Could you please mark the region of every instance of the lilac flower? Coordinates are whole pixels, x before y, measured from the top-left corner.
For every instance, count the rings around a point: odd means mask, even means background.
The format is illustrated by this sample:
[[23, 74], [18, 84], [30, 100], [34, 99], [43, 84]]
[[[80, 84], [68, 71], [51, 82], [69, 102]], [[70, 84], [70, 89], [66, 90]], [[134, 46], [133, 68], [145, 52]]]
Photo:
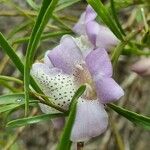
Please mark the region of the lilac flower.
[[138, 61], [134, 64], [133, 64], [131, 68], [132, 70], [133, 71], [142, 76], [150, 76], [150, 58], [142, 58], [142, 59]]
[[96, 13], [92, 8], [92, 7], [88, 5], [86, 10], [81, 16], [77, 24], [73, 27], [74, 32], [80, 35], [84, 35], [88, 37], [88, 38], [95, 47], [104, 48], [107, 50], [109, 50], [110, 47], [117, 44], [119, 41], [116, 37], [110, 30], [110, 29], [104, 26], [97, 23], [95, 19], [96, 19], [97, 14]]
[[[52, 51], [47, 51], [44, 58], [43, 62], [39, 63], [35, 63], [32, 68], [31, 73], [45, 94], [45, 95], [49, 96], [54, 104], [61, 107], [66, 110], [68, 109], [70, 102], [75, 92], [81, 85], [85, 84], [87, 88], [85, 92], [81, 98], [79, 98], [77, 105], [77, 112], [71, 135], [71, 140], [75, 142], [87, 140], [91, 138], [99, 135], [106, 130], [108, 122], [108, 117], [103, 104], [105, 104], [119, 99], [124, 93], [120, 86], [112, 79], [112, 68], [110, 60], [108, 55], [105, 49], [99, 48], [93, 49], [89, 49], [92, 47], [86, 45], [88, 49], [89, 47], [88, 53], [84, 51], [85, 45], [79, 44], [78, 39], [72, 37], [68, 35], [62, 37], [59, 45], [55, 47]], [[43, 112], [48, 113], [54, 113], [59, 112], [45, 105], [41, 104], [41, 108]], [[63, 122], [62, 117], [60, 122]]]

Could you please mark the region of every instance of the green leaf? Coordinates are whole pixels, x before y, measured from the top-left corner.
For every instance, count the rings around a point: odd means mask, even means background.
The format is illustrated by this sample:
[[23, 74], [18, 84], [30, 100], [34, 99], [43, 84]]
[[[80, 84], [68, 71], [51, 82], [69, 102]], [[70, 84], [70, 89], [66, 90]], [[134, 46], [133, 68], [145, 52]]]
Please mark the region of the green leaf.
[[[52, 38], [56, 37], [61, 36], [65, 34], [70, 34], [73, 32], [69, 31], [55, 31], [57, 32], [47, 33], [42, 34], [41, 39], [41, 40], [45, 40], [54, 37]], [[29, 41], [30, 37], [23, 37], [25, 38], [14, 39], [16, 40], [12, 41], [13, 44], [27, 42]]]
[[124, 41], [120, 42], [114, 50], [111, 57], [112, 62], [114, 70], [115, 68], [116, 70], [116, 67], [119, 57], [122, 53], [123, 48], [124, 48], [133, 37], [135, 37], [135, 35], [140, 31], [135, 31], [133, 32], [127, 36], [126, 36]]
[[87, 2], [91, 5], [98, 15], [103, 21], [110, 29], [114, 34], [115, 36], [116, 34], [116, 37], [122, 41], [123, 41], [123, 38], [122, 34], [118, 28], [114, 21], [111, 17], [111, 15], [107, 9], [106, 8], [101, 1], [102, 0], [87, 0]]
[[12, 92], [14, 93], [19, 92], [19, 89], [15, 88], [12, 86], [7, 82], [3, 80], [0, 80], [0, 85], [3, 86], [8, 89]]
[[13, 104], [24, 103], [24, 94], [23, 93], [20, 93], [16, 94], [12, 94], [4, 95], [0, 96], [0, 105], [9, 104]]
[[[116, 4], [116, 9], [119, 10], [120, 10], [127, 7], [135, 5], [136, 5], [140, 4], [138, 5], [143, 4], [146, 2], [145, 0], [114, 0], [115, 6]], [[111, 3], [108, 3], [108, 8], [110, 4]], [[147, 1], [147, 2], [148, 2], [149, 1]]]
[[55, 11], [58, 11], [63, 9], [76, 3], [82, 0], [60, 0], [58, 3], [57, 7], [56, 7]]
[[[0, 31], [0, 45], [4, 51], [5, 53], [6, 51], [6, 53], [18, 69], [23, 76], [24, 73], [24, 66], [22, 62], [13, 49], [9, 44], [6, 39]], [[30, 82], [35, 91], [39, 92], [40, 94], [41, 92], [41, 90], [40, 89], [32, 77], [31, 78], [31, 82]]]
[[9, 44], [5, 38], [2, 34], [1, 32], [0, 35], [0, 45], [10, 58], [18, 69], [19, 69], [19, 70], [23, 75], [24, 69], [24, 68], [23, 64], [20, 59], [17, 55], [13, 49]]
[[27, 50], [26, 54], [26, 58], [24, 72], [24, 81], [25, 99], [26, 103], [25, 104], [25, 114], [26, 116], [28, 112], [29, 100], [29, 90], [30, 76], [30, 72], [31, 64], [32, 64], [35, 52], [36, 49], [38, 45], [43, 31], [45, 27], [48, 22], [50, 17], [51, 17], [54, 10], [58, 2], [58, 0], [54, 0], [50, 1], [46, 0], [43, 0], [42, 6], [39, 13], [35, 24], [31, 34]]
[[13, 77], [0, 75], [0, 80], [9, 81], [15, 82], [20, 84], [24, 84], [23, 83], [22, 81], [18, 79]]
[[114, 0], [110, 0], [111, 8], [111, 10], [112, 14], [117, 26], [118, 26], [119, 29], [122, 34], [125, 35], [125, 33], [118, 19], [117, 14], [115, 7], [115, 5]]
[[27, 0], [27, 2], [33, 9], [38, 10], [40, 7], [32, 0]]
[[41, 115], [30, 117], [18, 119], [11, 121], [7, 123], [6, 127], [14, 127], [12, 128], [17, 127], [28, 125], [37, 123], [49, 120], [50, 119], [58, 117], [62, 117], [66, 115], [59, 113], [56, 114], [47, 114]]
[[61, 137], [60, 142], [57, 148], [57, 150], [69, 150], [71, 146], [70, 136], [71, 134], [72, 128], [75, 118], [76, 114], [76, 110], [77, 102], [78, 98], [83, 94], [86, 88], [86, 86], [84, 85], [80, 87], [76, 92], [72, 99], [72, 101], [70, 105], [70, 109], [69, 109], [70, 111], [68, 119], [66, 123]]
[[17, 33], [27, 29], [29, 25], [30, 27], [32, 24], [32, 22], [30, 21], [25, 21], [27, 22], [23, 22], [22, 24], [17, 25], [13, 28], [12, 29], [9, 33], [7, 37], [7, 39], [10, 39]]
[[19, 107], [23, 105], [21, 104], [10, 104], [8, 105], [0, 106], [0, 113], [5, 113], [3, 112], [10, 111], [11, 110]]
[[138, 114], [136, 113], [120, 107], [113, 104], [107, 104], [108, 106], [119, 114], [123, 116], [129, 120], [137, 125], [138, 125], [146, 129], [150, 130], [150, 117], [142, 116], [144, 115]]

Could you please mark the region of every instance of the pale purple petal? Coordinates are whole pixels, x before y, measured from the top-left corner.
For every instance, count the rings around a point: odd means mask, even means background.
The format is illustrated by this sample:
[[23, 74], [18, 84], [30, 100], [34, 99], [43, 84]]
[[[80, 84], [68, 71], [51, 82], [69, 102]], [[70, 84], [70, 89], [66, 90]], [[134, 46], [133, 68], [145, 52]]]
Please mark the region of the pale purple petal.
[[113, 46], [118, 44], [119, 42], [119, 41], [116, 36], [112, 33], [110, 29], [104, 26], [100, 25], [99, 26], [99, 31], [97, 32], [96, 43], [95, 45], [100, 48], [103, 48], [108, 50], [109, 48]]
[[104, 103], [109, 103], [113, 101], [115, 101], [122, 97], [124, 94], [124, 92], [122, 88], [116, 83], [114, 79], [107, 77], [109, 78], [105, 77], [101, 77], [103, 78], [100, 78], [95, 81], [96, 87], [97, 96], [99, 97], [101, 103], [106, 104]]
[[48, 56], [48, 55], [50, 52], [50, 50], [46, 51], [46, 52], [44, 56], [44, 63], [50, 67], [50, 68], [54, 67], [51, 61]]
[[77, 112], [74, 124], [72, 130], [71, 137], [71, 141], [76, 142], [84, 141], [88, 140], [93, 137], [99, 136], [101, 134], [106, 130], [108, 123], [108, 117], [106, 112], [102, 104], [100, 104], [98, 100], [85, 100], [81, 99], [78, 101], [77, 108]]
[[108, 55], [106, 51], [104, 50], [106, 49], [102, 49], [98, 48], [98, 49], [93, 50], [86, 58], [85, 60], [88, 68], [90, 72], [94, 79], [95, 80], [100, 77], [103, 76], [111, 77], [112, 75], [112, 66]]
[[85, 22], [85, 13], [86, 12], [82, 13], [80, 18], [78, 22], [77, 22], [73, 28], [73, 31], [78, 34], [81, 35], [86, 35]]
[[116, 37], [110, 30], [110, 29], [104, 26], [100, 25], [95, 21], [88, 21], [90, 22], [86, 23], [86, 31], [90, 41], [97, 47], [106, 49], [107, 50], [112, 46], [116, 45], [116, 43], [117, 45], [119, 41]]
[[86, 24], [87, 23], [90, 21], [96, 20], [95, 19], [97, 15], [93, 8], [92, 8], [89, 4], [86, 9], [85, 20]]
[[131, 68], [132, 70], [133, 71], [137, 73], [142, 76], [150, 76], [150, 58], [142, 58], [142, 59], [138, 61], [134, 64], [133, 64]]
[[56, 118], [52, 119], [52, 123], [53, 123], [55, 129], [59, 129], [59, 130], [63, 128], [65, 123], [65, 118], [63, 117], [58, 117], [60, 118]]
[[86, 35], [87, 34], [86, 31], [86, 22], [87, 24], [90, 20], [91, 21], [95, 19], [97, 15], [93, 9], [90, 5], [88, 5], [85, 12], [82, 13], [81, 16], [78, 21], [73, 28], [73, 31], [78, 34], [81, 35]]
[[48, 55], [48, 56], [50, 59], [53, 65], [58, 68], [63, 70], [64, 72], [69, 74], [72, 73], [75, 67], [75, 65], [81, 62], [83, 58], [82, 59], [82, 54], [80, 50], [75, 43], [72, 37], [68, 35], [64, 36], [63, 36], [60, 42], [60, 44], [51, 51], [50, 52]]
[[95, 12], [91, 6], [88, 6], [86, 10], [85, 21], [86, 32], [88, 36], [90, 41], [97, 47], [101, 48], [105, 48], [107, 50], [112, 46], [117, 44], [119, 41], [116, 37], [110, 30], [110, 29], [104, 26], [98, 24], [95, 19], [96, 19], [97, 14]]
[[91, 22], [86, 23], [86, 31], [89, 39], [95, 47], [96, 45], [97, 47], [96, 43], [99, 32], [99, 24], [98, 23], [94, 21], [89, 21]]

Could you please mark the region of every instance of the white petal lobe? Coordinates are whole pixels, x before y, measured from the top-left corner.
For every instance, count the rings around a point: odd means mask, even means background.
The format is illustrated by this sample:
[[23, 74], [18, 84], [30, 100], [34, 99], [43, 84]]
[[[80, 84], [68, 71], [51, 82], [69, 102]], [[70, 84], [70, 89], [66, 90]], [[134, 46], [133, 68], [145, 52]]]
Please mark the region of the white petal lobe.
[[74, 83], [74, 77], [70, 75], [60, 73], [60, 72], [57, 73], [47, 74], [42, 70], [40, 68], [35, 70], [34, 67], [31, 72], [31, 73], [46, 96], [50, 97], [50, 100], [56, 105], [62, 108], [67, 110], [73, 96], [76, 90], [76, 87]]
[[77, 105], [77, 112], [75, 120], [72, 131], [71, 136], [71, 141], [75, 142], [79, 142], [89, 140], [90, 138], [95, 137], [99, 135], [105, 131], [107, 127], [108, 123], [108, 117], [106, 112], [102, 104], [100, 104], [98, 100], [86, 100], [80, 99]]

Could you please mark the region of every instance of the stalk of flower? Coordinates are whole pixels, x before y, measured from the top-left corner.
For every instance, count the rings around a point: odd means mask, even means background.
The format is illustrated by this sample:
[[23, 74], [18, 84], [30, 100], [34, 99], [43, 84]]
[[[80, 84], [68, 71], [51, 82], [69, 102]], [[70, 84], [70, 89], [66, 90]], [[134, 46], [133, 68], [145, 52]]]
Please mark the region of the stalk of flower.
[[[64, 35], [61, 39], [60, 44], [50, 51], [46, 52], [43, 62], [33, 64], [32, 68], [31, 73], [43, 91], [45, 95], [50, 97], [53, 99], [52, 103], [66, 110], [68, 110], [71, 100], [76, 90], [82, 85], [86, 85], [86, 90], [80, 98], [78, 99], [76, 116], [71, 135], [70, 140], [74, 142], [79, 142], [88, 140], [93, 137], [97, 136], [104, 132], [107, 128], [108, 122], [108, 117], [106, 112], [104, 108], [104, 104], [114, 101], [118, 100], [124, 93], [122, 89], [115, 81], [112, 77], [112, 67], [107, 51], [103, 48], [109, 47], [112, 43], [117, 44], [113, 41], [116, 41], [116, 37], [111, 33], [108, 34], [106, 27], [102, 28], [92, 19], [95, 19], [96, 15], [92, 8], [88, 6], [86, 12], [82, 14], [79, 20], [74, 29], [80, 34], [80, 37], [75, 38], [69, 35]], [[54, 113], [58, 112], [58, 111], [43, 104], [40, 104], [41, 110], [45, 113]], [[62, 127], [64, 122], [64, 118], [56, 119], [58, 128]], [[90, 27], [93, 22], [94, 26], [98, 26], [98, 33]], [[110, 39], [103, 44], [102, 38], [101, 35], [103, 35], [105, 39]], [[99, 35], [99, 33], [105, 33], [103, 34]]]

